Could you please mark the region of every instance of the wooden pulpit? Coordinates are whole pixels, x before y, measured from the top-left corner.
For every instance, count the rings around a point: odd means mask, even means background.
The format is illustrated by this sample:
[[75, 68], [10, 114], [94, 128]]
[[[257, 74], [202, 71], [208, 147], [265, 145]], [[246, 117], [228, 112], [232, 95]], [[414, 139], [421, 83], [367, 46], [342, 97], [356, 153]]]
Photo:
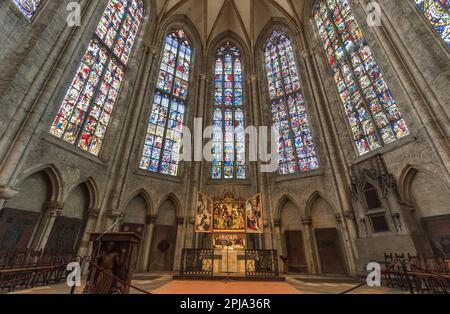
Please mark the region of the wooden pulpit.
[[117, 233], [90, 233], [90, 241], [92, 242], [91, 263], [89, 268], [86, 286], [84, 292], [87, 294], [128, 294], [129, 292], [133, 273], [137, 265], [139, 251], [141, 238], [136, 233], [130, 232], [119, 232]]

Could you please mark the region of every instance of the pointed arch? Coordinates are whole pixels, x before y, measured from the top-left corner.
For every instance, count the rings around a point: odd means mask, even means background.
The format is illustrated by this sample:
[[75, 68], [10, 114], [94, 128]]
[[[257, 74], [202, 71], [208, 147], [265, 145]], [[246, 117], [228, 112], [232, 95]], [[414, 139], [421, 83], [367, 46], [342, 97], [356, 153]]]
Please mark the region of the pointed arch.
[[212, 114], [213, 136], [211, 178], [215, 180], [247, 180], [246, 151], [245, 126], [248, 112], [245, 81], [246, 73], [245, 57], [242, 52], [240, 45], [246, 45], [242, 42], [234, 41], [233, 39], [240, 39], [237, 35], [229, 31], [222, 34], [215, 39], [211, 48], [209, 62], [212, 69], [213, 77], [211, 90], [213, 91], [210, 99]]
[[278, 129], [280, 133], [278, 144], [280, 156], [278, 174], [283, 175], [290, 175], [298, 173], [307, 173], [319, 169], [318, 151], [314, 139], [307, 106], [304, 95], [304, 89], [301, 78], [301, 65], [299, 61], [297, 36], [292, 25], [283, 20], [277, 19], [271, 19], [265, 26], [257, 41], [256, 58], [261, 61], [262, 67], [258, 67], [259, 73], [264, 74], [265, 80], [261, 82], [263, 89], [269, 91], [263, 96], [270, 109], [271, 117], [267, 117]]
[[337, 212], [335, 207], [331, 205], [332, 203], [322, 192], [316, 191], [311, 194], [307, 200], [305, 208], [305, 216], [308, 217], [312, 217], [312, 210], [314, 205], [317, 200], [321, 199], [333, 210], [333, 214], [336, 214]]
[[402, 171], [399, 177], [398, 181], [398, 185], [399, 189], [400, 199], [410, 205], [413, 200], [413, 196], [411, 194], [411, 187], [414, 177], [418, 172], [422, 172], [426, 174], [434, 179], [447, 188], [448, 191], [450, 191], [450, 185], [443, 180], [438, 176], [427, 169], [419, 165], [414, 165], [408, 164]]
[[155, 208], [155, 215], [158, 216], [159, 216], [159, 211], [162, 205], [168, 200], [172, 202], [175, 206], [176, 213], [177, 217], [183, 217], [183, 209], [180, 201], [178, 197], [173, 193], [170, 193], [164, 197], [160, 200]]
[[297, 203], [293, 197], [287, 194], [285, 194], [279, 199], [275, 208], [276, 208], [275, 213], [274, 220], [278, 220], [281, 219], [281, 213], [285, 204], [288, 202], [291, 202], [297, 208], [300, 218], [301, 212], [301, 210]]
[[99, 192], [98, 187], [95, 181], [92, 177], [87, 177], [89, 178], [84, 178], [79, 180], [71, 186], [69, 190], [68, 190], [65, 198], [71, 197], [70, 196], [71, 192], [78, 188], [79, 186], [84, 185], [86, 188], [88, 192], [89, 202], [88, 209], [91, 210], [97, 210], [99, 207], [99, 196], [98, 198]]
[[42, 164], [44, 165], [39, 165], [28, 170], [23, 173], [16, 181], [16, 186], [20, 186], [26, 179], [35, 174], [39, 172], [44, 172], [50, 180], [51, 186], [51, 197], [50, 201], [54, 202], [63, 200], [64, 194], [64, 186], [62, 176], [59, 170], [56, 165], [52, 164]]
[[152, 173], [175, 177], [180, 174], [180, 157], [182, 146], [183, 129], [193, 118], [196, 104], [194, 103], [195, 95], [194, 88], [197, 63], [201, 57], [202, 47], [198, 32], [186, 16], [173, 16], [162, 25], [161, 30], [157, 35], [156, 42], [163, 42], [159, 62], [159, 66], [156, 81], [152, 82], [153, 90], [150, 97], [151, 101], [150, 110], [139, 168]]
[[133, 199], [139, 196], [140, 196], [144, 199], [146, 203], [147, 209], [146, 215], [149, 217], [155, 214], [153, 207], [153, 203], [151, 199], [150, 194], [144, 189], [139, 189], [130, 195], [123, 204], [124, 211]]

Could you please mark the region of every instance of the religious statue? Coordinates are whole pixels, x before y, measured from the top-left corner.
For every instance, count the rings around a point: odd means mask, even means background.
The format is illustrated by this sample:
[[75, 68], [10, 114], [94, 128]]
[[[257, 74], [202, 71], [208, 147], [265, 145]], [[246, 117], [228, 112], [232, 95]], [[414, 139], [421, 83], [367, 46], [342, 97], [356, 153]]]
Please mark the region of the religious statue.
[[115, 242], [107, 242], [104, 249], [101, 254], [96, 260], [96, 264], [100, 269], [97, 270], [98, 274], [90, 291], [94, 294], [119, 294], [123, 293], [124, 285], [115, 278], [125, 279], [124, 259], [126, 253], [126, 249], [122, 249], [119, 253]]

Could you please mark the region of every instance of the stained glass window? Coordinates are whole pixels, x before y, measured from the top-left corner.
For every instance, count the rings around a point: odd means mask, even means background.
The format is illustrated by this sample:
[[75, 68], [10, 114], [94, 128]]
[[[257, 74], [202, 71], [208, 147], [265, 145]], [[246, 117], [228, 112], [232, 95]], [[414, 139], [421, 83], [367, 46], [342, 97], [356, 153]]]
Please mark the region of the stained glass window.
[[143, 5], [141, 0], [110, 0], [106, 8], [90, 43], [82, 59], [76, 74], [69, 88], [59, 111], [51, 127], [50, 133], [98, 157], [115, 103], [117, 99], [124, 76], [124, 72], [134, 44], [143, 15]]
[[186, 110], [186, 102], [188, 91], [188, 84], [193, 51], [184, 31], [180, 29], [166, 36], [162, 60], [149, 120], [142, 159], [141, 158], [140, 169], [148, 170], [152, 172], [175, 176], [178, 174], [183, 126]]
[[213, 157], [212, 166], [212, 179], [246, 179], [245, 150], [245, 134], [244, 119], [243, 96], [243, 73], [240, 50], [232, 44], [228, 42], [216, 51], [214, 75], [214, 108], [213, 121], [214, 127], [212, 153]]
[[269, 95], [274, 126], [278, 127], [279, 135], [278, 141], [279, 163], [279, 174], [284, 175], [308, 172], [319, 168], [319, 164], [317, 156], [317, 150], [313, 141], [309, 119], [303, 95], [301, 91], [301, 85], [293, 48], [290, 39], [282, 32], [278, 31], [274, 31], [271, 36], [265, 47], [265, 68], [268, 81]]
[[431, 24], [435, 30], [440, 36], [444, 41], [449, 48], [450, 46], [450, 4], [449, 0], [415, 0], [417, 8], [421, 11]]
[[354, 137], [356, 147], [360, 156], [409, 135], [409, 131], [390, 89], [353, 14], [348, 0], [325, 0], [318, 3], [315, 10], [315, 19], [321, 41], [323, 45], [344, 109]]
[[37, 11], [38, 7], [42, 1], [40, 0], [13, 0], [14, 3], [21, 12], [30, 20], [31, 20], [36, 11]]

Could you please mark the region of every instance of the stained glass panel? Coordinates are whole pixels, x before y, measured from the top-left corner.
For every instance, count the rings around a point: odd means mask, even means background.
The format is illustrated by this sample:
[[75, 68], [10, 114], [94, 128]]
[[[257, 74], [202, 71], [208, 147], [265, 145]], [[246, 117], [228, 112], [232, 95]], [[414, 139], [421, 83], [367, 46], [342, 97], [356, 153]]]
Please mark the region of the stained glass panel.
[[265, 47], [265, 68], [267, 75], [269, 90], [269, 96], [271, 104], [273, 123], [279, 130], [278, 146], [279, 158], [279, 174], [284, 175], [308, 172], [319, 168], [319, 164], [317, 154], [317, 150], [313, 141], [310, 124], [303, 96], [301, 92], [301, 87], [298, 70], [292, 45], [290, 40], [285, 34], [280, 31], [274, 31], [271, 36]]
[[243, 101], [243, 74], [240, 51], [234, 45], [227, 43], [217, 50], [216, 57], [214, 75], [214, 100], [215, 106], [213, 120], [214, 128], [212, 154], [213, 158], [212, 165], [212, 179], [246, 179], [245, 148], [245, 135]]
[[41, 0], [13, 0], [14, 3], [21, 12], [30, 20], [34, 17], [33, 16], [36, 12], [41, 2]]
[[427, 19], [435, 30], [444, 41], [450, 49], [450, 5], [449, 0], [415, 0], [416, 5], [418, 9], [422, 12]]
[[188, 85], [192, 55], [192, 49], [184, 31], [180, 29], [166, 36], [164, 45], [164, 49], [152, 107], [148, 125], [147, 132], [142, 159], [139, 168], [157, 173], [174, 176], [178, 174], [182, 138], [182, 134], [186, 109], [186, 100], [188, 92]]
[[406, 136], [410, 133], [398, 108], [396, 102], [384, 78], [381, 70], [377, 64], [357, 22], [354, 17], [348, 0], [323, 0], [316, 6], [315, 19], [321, 41], [338, 90], [339, 95], [352, 132], [357, 150], [362, 155]]
[[124, 77], [124, 73], [143, 15], [143, 6], [141, 1], [133, 0], [110, 0], [95, 33], [80, 63], [79, 67], [50, 130], [51, 134], [92, 154], [98, 156], [101, 148], [120, 89]]

